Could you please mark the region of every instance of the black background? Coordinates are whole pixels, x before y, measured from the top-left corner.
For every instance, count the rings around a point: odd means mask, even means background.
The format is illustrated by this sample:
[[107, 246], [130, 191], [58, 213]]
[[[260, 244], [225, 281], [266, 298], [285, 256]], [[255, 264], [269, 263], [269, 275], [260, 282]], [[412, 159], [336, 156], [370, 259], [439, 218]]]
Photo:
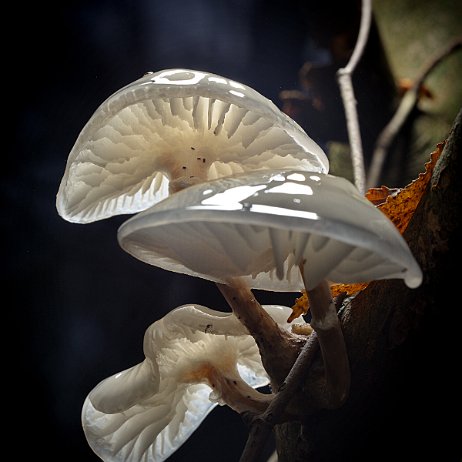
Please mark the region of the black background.
[[[190, 1], [115, 0], [14, 5], [4, 23], [11, 21], [12, 28], [5, 38], [4, 103], [8, 108], [7, 123], [14, 123], [5, 130], [7, 163], [2, 170], [3, 230], [6, 234], [3, 273], [5, 296], [3, 305], [4, 333], [8, 335], [4, 355], [11, 367], [11, 389], [6, 397], [14, 423], [11, 433], [21, 451], [51, 460], [99, 461], [87, 445], [80, 423], [81, 408], [86, 395], [99, 381], [142, 360], [142, 340], [145, 329], [171, 309], [185, 303], [200, 303], [216, 309], [229, 310], [213, 283], [166, 272], [143, 264], [121, 250], [116, 241], [117, 227], [127, 217], [118, 217], [86, 225], [71, 224], [58, 217], [55, 206], [55, 198], [69, 152], [78, 134], [97, 106], [113, 92], [147, 72], [174, 67], [200, 69], [217, 73], [252, 86], [279, 105], [278, 91], [298, 85], [297, 73], [304, 60], [304, 48], [308, 35], [302, 13], [296, 4], [242, 0], [218, 1], [210, 0]], [[187, 443], [172, 457], [171, 461], [214, 460], [237, 460], [245, 441], [247, 430], [239, 416], [225, 407], [214, 410]]]

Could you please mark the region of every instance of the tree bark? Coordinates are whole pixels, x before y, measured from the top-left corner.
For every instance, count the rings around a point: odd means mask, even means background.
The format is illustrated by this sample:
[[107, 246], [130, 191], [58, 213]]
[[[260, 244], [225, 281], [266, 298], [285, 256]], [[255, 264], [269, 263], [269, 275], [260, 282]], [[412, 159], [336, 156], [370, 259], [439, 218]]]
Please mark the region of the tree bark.
[[[280, 462], [323, 461], [394, 460], [438, 460], [461, 462], [460, 429], [453, 422], [460, 422], [462, 387], [460, 376], [462, 361], [460, 315], [462, 308], [457, 288], [460, 283], [461, 195], [462, 174], [461, 170], [462, 110], [457, 117], [426, 191], [409, 224], [404, 235], [424, 274], [424, 282], [418, 289], [408, 289], [401, 280], [375, 281], [351, 300], [345, 302], [341, 318], [352, 374], [350, 397], [340, 409], [311, 412], [302, 422], [292, 422], [279, 425], [275, 428], [276, 440]], [[321, 385], [322, 367], [319, 353], [303, 387], [307, 404], [314, 402]]]

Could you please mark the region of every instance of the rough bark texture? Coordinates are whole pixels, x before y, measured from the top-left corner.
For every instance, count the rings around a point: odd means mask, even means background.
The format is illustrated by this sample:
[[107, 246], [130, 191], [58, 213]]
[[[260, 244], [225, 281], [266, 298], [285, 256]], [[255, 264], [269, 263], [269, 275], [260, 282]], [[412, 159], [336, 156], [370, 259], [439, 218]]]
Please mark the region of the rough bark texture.
[[[462, 237], [460, 222], [462, 174], [461, 170], [462, 116], [460, 112], [433, 174], [432, 179], [405, 233], [405, 237], [424, 272], [424, 282], [419, 288], [410, 290], [399, 280], [379, 281], [372, 283], [346, 306], [342, 314], [342, 321], [352, 375], [350, 397], [341, 409], [308, 413], [303, 423], [293, 422], [276, 426], [276, 438], [280, 461], [297, 462], [379, 460], [439, 460], [460, 462], [462, 454], [460, 431], [453, 422], [460, 421], [462, 384], [459, 377], [462, 361], [460, 318], [461, 307], [459, 289], [461, 255], [459, 241]], [[322, 367], [318, 356], [303, 387], [307, 404], [313, 403], [322, 387]]]

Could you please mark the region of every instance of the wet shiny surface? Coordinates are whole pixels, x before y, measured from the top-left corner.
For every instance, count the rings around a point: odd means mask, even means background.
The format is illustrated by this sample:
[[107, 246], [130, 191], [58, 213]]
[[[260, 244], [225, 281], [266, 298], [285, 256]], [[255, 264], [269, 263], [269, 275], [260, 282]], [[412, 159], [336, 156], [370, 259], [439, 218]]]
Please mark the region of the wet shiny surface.
[[142, 261], [167, 269], [221, 282], [230, 277], [244, 277], [253, 288], [287, 291], [303, 289], [303, 284], [299, 268], [303, 265], [305, 278], [310, 289], [326, 278], [336, 282], [359, 282], [385, 278], [402, 278], [411, 288], [420, 285], [422, 274], [406, 243], [390, 220], [359, 193], [355, 187], [345, 179], [323, 174], [289, 170], [266, 172], [260, 171], [217, 180], [192, 187], [178, 193], [124, 223], [119, 230], [119, 242], [124, 249]]
[[114, 215], [139, 212], [148, 208], [168, 196], [172, 192], [205, 181], [247, 171], [280, 168], [294, 168], [316, 172], [328, 172], [328, 160], [322, 149], [310, 138], [298, 124], [281, 111], [268, 99], [248, 86], [214, 74], [186, 69], [169, 69], [147, 74], [113, 94], [98, 108], [82, 130], [71, 151], [57, 197], [57, 209], [61, 216], [69, 221], [85, 223], [103, 219]]

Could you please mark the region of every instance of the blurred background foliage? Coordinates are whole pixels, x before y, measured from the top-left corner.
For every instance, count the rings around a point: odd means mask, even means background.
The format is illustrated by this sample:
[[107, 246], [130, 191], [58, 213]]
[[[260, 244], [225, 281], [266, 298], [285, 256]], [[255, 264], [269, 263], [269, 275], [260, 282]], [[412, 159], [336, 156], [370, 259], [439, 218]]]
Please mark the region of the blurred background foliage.
[[[408, 81], [413, 81], [418, 78], [424, 66], [434, 56], [456, 37], [462, 38], [462, 2], [455, 0], [443, 0], [439, 2], [427, 0], [407, 0], [399, 1], [375, 0], [373, 3], [375, 16], [387, 59], [395, 80], [401, 87], [401, 94]], [[462, 104], [462, 49], [448, 56], [434, 68], [424, 83], [425, 91], [419, 101], [417, 107], [400, 137], [401, 146], [392, 152], [390, 161], [383, 177], [392, 186], [403, 186], [399, 183], [411, 181], [422, 170], [422, 166], [437, 143], [445, 139]]]
[[[462, 3], [454, 0], [445, 0], [438, 2], [431, 0], [405, 0], [401, 1], [373, 0], [373, 21], [366, 50], [353, 76], [365, 158], [366, 170], [369, 166], [377, 138], [396, 110], [404, 94], [420, 76], [424, 68], [430, 60], [456, 38], [462, 39]], [[331, 162], [331, 173], [353, 179], [342, 104], [335, 77], [337, 69], [346, 65], [356, 38], [358, 26], [358, 15], [350, 3], [346, 1], [341, 18], [349, 19], [339, 22], [331, 21], [327, 14], [320, 23], [327, 26], [315, 30], [315, 42], [326, 54], [318, 53], [304, 63], [299, 72], [299, 84], [297, 88], [284, 90], [279, 95], [285, 111], [298, 121], [315, 139], [322, 140]], [[462, 104], [462, 87], [460, 80], [462, 69], [462, 50], [460, 49], [442, 60], [424, 81], [424, 86], [416, 107], [412, 112], [390, 148], [379, 183], [392, 187], [403, 187], [417, 176], [437, 143], [445, 139]]]

